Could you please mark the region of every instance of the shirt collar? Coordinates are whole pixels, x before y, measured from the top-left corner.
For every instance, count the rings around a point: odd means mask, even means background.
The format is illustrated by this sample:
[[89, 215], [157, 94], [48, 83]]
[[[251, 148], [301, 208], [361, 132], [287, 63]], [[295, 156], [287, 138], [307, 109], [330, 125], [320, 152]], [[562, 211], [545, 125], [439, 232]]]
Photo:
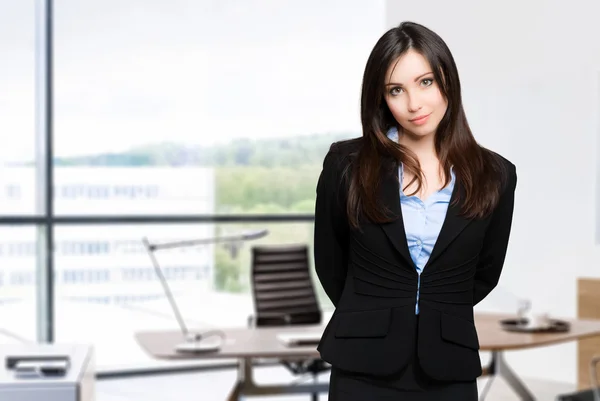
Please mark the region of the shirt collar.
[[397, 127], [391, 127], [387, 132], [387, 137], [392, 140], [396, 142], [398, 142], [399, 137], [398, 135], [398, 131]]

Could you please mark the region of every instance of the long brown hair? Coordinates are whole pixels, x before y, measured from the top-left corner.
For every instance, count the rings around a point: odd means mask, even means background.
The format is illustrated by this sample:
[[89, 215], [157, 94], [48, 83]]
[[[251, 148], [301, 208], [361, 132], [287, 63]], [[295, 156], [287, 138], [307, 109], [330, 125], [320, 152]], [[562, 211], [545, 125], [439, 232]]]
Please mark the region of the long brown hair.
[[361, 118], [363, 133], [362, 144], [352, 163], [347, 208], [349, 223], [357, 228], [362, 216], [375, 223], [383, 223], [394, 219], [379, 201], [379, 187], [386, 160], [394, 160], [403, 163], [404, 169], [413, 174], [417, 182], [417, 192], [421, 188], [424, 178], [418, 161], [413, 152], [388, 138], [386, 134], [390, 128], [397, 127], [402, 131], [389, 109], [384, 97], [385, 78], [388, 67], [411, 48], [425, 57], [431, 66], [435, 81], [439, 83], [441, 92], [448, 102], [448, 107], [435, 133], [435, 148], [448, 185], [451, 178], [450, 172], [451, 166], [456, 177], [456, 184], [461, 185], [463, 194], [461, 214], [468, 218], [482, 218], [490, 214], [498, 202], [502, 185], [506, 175], [503, 170], [503, 164], [498, 155], [480, 146], [473, 137], [462, 105], [460, 81], [454, 59], [445, 42], [432, 30], [413, 22], [403, 22], [397, 27], [390, 29], [378, 40], [368, 59], [363, 77], [361, 99]]

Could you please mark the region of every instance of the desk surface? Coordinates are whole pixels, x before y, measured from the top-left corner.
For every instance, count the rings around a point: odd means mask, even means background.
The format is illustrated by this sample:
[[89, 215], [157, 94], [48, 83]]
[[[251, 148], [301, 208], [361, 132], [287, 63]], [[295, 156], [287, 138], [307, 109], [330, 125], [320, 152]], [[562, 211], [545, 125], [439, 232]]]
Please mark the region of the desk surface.
[[515, 316], [506, 314], [497, 314], [475, 313], [475, 322], [480, 342], [480, 347], [482, 351], [491, 350], [500, 350], [523, 349], [555, 344], [600, 335], [600, 320], [562, 319], [570, 323], [571, 327], [568, 332], [560, 333], [521, 333], [509, 332], [502, 329], [499, 324], [500, 319], [515, 318]]
[[183, 342], [184, 338], [180, 330], [142, 332], [136, 333], [136, 340], [149, 354], [158, 359], [221, 358], [288, 358], [314, 356], [319, 356], [315, 346], [301, 347], [288, 347], [282, 344], [277, 338], [278, 334], [285, 333], [322, 332], [325, 326], [317, 325], [315, 326], [299, 326], [275, 328], [233, 328], [221, 329], [225, 334], [225, 339], [222, 347], [218, 352], [188, 353], [179, 353], [174, 350], [176, 345]]
[[[238, 328], [224, 329], [226, 339], [220, 351], [195, 354], [178, 353], [174, 350], [176, 345], [184, 340], [180, 330], [160, 331], [136, 332], [136, 339], [143, 349], [155, 358], [162, 359], [217, 358], [288, 358], [318, 356], [315, 346], [301, 347], [287, 347], [280, 343], [276, 336], [281, 333], [322, 332], [324, 326], [296, 326], [276, 328]], [[475, 313], [475, 321], [479, 338], [481, 351], [523, 349], [555, 344], [595, 336], [600, 336], [600, 320], [587, 320], [565, 319], [571, 323], [571, 331], [564, 333], [544, 333], [532, 334], [508, 332], [501, 329], [498, 320], [515, 317], [511, 315], [499, 314]]]

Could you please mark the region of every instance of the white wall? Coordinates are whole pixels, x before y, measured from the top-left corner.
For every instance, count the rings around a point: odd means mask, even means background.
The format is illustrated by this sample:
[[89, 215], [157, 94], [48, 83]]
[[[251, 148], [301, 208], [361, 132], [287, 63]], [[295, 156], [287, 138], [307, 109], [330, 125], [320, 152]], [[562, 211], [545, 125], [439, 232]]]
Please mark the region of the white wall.
[[[530, 297], [535, 308], [557, 316], [572, 317], [576, 315], [576, 279], [581, 276], [600, 277], [600, 252], [595, 244], [597, 153], [597, 138], [599, 134], [600, 86], [600, 4], [589, 0], [574, 0], [567, 2], [542, 0], [490, 2], [467, 0], [416, 2], [387, 0], [386, 27], [392, 27], [406, 19], [424, 24], [444, 38], [454, 55], [460, 74], [467, 117], [479, 142], [505, 156], [516, 164], [519, 179], [513, 230], [504, 272], [498, 289], [477, 310], [514, 312], [514, 297]], [[576, 344], [571, 343], [534, 350], [508, 353], [507, 358], [517, 373], [524, 376], [576, 383]]]

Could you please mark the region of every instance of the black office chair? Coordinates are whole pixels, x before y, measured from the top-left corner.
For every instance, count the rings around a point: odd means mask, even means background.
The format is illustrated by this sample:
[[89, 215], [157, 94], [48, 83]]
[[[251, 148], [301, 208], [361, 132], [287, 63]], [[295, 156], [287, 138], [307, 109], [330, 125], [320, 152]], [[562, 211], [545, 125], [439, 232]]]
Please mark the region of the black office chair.
[[598, 381], [598, 370], [597, 368], [600, 363], [600, 354], [593, 357], [590, 361], [590, 380], [592, 387], [591, 389], [587, 389], [573, 393], [560, 395], [556, 397], [556, 401], [600, 401], [600, 389]]
[[[249, 323], [250, 327], [271, 327], [299, 325], [321, 324], [322, 314], [316, 295], [310, 273], [309, 254], [308, 247], [304, 245], [269, 245], [252, 247], [251, 281], [254, 304], [255, 315], [250, 317]], [[330, 366], [319, 358], [313, 358], [299, 361], [279, 361], [295, 375], [311, 374], [316, 382], [319, 374], [329, 370]], [[312, 393], [312, 401], [318, 400], [318, 393]]]

